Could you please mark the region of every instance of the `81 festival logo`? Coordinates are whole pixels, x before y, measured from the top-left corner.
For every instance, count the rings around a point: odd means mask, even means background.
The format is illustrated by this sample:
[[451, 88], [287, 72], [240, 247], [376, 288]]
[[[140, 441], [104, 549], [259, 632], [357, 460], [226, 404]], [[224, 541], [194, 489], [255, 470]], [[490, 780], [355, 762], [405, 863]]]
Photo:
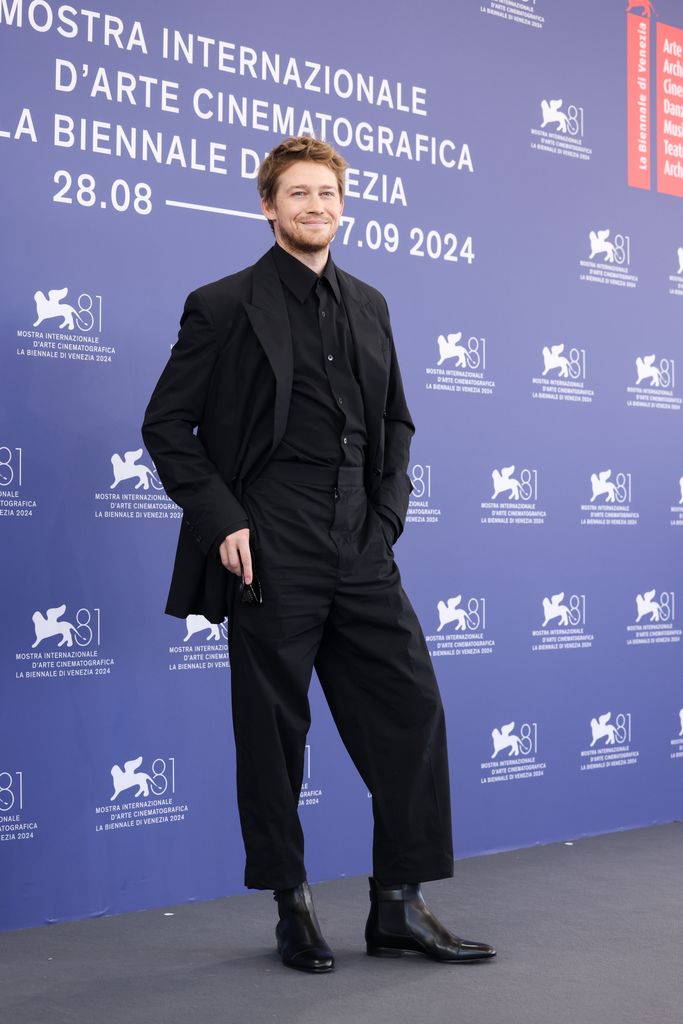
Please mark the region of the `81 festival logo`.
[[581, 259], [579, 278], [582, 281], [631, 289], [636, 288], [638, 283], [638, 276], [630, 272], [631, 254], [631, 238], [629, 234], [618, 230], [614, 232], [611, 228], [598, 227], [588, 231], [588, 242], [589, 254], [587, 259]]
[[531, 139], [530, 148], [537, 151], [589, 162], [593, 151], [583, 143], [585, 114], [583, 106], [573, 102], [565, 103], [564, 98], [543, 98], [540, 103], [540, 125], [531, 129]]
[[518, 469], [513, 465], [493, 469], [491, 473], [492, 493], [489, 501], [481, 502], [481, 513], [480, 522], [484, 525], [530, 525], [539, 526], [544, 524], [546, 519], [546, 511], [537, 506], [539, 473], [535, 468], [525, 467]]
[[541, 627], [532, 631], [531, 651], [536, 652], [591, 648], [595, 636], [585, 631], [586, 621], [586, 594], [573, 594], [566, 596], [563, 591], [542, 599], [543, 622]]
[[116, 352], [115, 346], [102, 343], [101, 338], [103, 311], [103, 296], [84, 291], [75, 298], [76, 306], [68, 299], [69, 287], [48, 289], [47, 293], [39, 289], [34, 293], [35, 313], [36, 318], [31, 327], [19, 328], [15, 332], [19, 343], [16, 349], [17, 357], [47, 360], [49, 362], [70, 361], [111, 364]]
[[15, 679], [43, 678], [51, 679], [87, 676], [109, 676], [115, 664], [114, 658], [100, 653], [102, 616], [100, 607], [80, 607], [67, 617], [67, 603], [47, 609], [45, 613], [39, 609], [32, 613], [34, 639], [30, 649], [15, 652], [15, 661], [25, 666], [15, 672]]
[[441, 509], [432, 504], [432, 468], [431, 464], [414, 463], [409, 470], [412, 486], [406, 518], [406, 523], [425, 524], [438, 524], [441, 516]]
[[[520, 781], [526, 779], [543, 777], [547, 764], [537, 761], [539, 731], [537, 722], [523, 722], [516, 727], [515, 720], [493, 729], [491, 735], [493, 748], [490, 760], [480, 764], [482, 774], [480, 780], [481, 784]], [[507, 751], [507, 757], [498, 759], [498, 755]]]
[[[107, 832], [139, 827], [184, 822], [190, 807], [185, 803], [176, 803], [176, 759], [172, 756], [157, 756], [150, 761], [150, 772], [142, 769], [144, 758], [140, 756], [124, 762], [123, 767], [115, 763], [110, 770], [113, 788], [109, 803], [95, 807], [96, 823], [95, 832]], [[126, 802], [119, 803], [118, 798], [130, 789], [135, 790]]]
[[492, 395], [495, 388], [495, 381], [486, 378], [485, 374], [487, 362], [487, 337], [473, 334], [463, 341], [463, 331], [459, 330], [439, 335], [436, 340], [438, 351], [438, 360], [435, 365], [427, 366], [425, 388], [429, 391], [442, 391], [483, 395]]
[[23, 491], [24, 448], [19, 446], [0, 445], [0, 517], [19, 519], [31, 519], [38, 507], [37, 501]]
[[484, 596], [471, 597], [463, 601], [461, 593], [446, 599], [440, 599], [437, 604], [438, 624], [436, 633], [425, 637], [431, 657], [470, 655], [485, 655], [493, 653], [496, 641], [487, 637], [487, 602]]
[[0, 771], [0, 842], [26, 841], [35, 839], [38, 832], [38, 821], [24, 818], [24, 771]]

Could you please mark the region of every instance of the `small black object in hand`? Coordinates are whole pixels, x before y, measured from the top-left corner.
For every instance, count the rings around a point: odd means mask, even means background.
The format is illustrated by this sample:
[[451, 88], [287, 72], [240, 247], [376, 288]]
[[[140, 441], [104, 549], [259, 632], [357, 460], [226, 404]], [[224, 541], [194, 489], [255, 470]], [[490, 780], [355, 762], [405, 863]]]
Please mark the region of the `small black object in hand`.
[[262, 593], [260, 583], [257, 577], [254, 575], [251, 584], [246, 584], [242, 576], [240, 587], [240, 599], [241, 603], [249, 605], [262, 605]]

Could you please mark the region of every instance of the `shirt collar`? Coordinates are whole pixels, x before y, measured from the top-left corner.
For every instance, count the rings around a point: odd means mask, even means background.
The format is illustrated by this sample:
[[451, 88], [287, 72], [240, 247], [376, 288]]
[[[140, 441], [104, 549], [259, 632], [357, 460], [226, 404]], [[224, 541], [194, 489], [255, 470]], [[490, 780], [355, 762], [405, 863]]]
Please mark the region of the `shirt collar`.
[[[290, 254], [276, 243], [273, 247], [273, 254], [279, 277], [301, 304], [306, 301], [319, 279], [317, 274], [309, 268], [301, 261]], [[341, 295], [335, 267], [330, 254], [320, 278], [327, 281], [337, 302], [341, 302]]]

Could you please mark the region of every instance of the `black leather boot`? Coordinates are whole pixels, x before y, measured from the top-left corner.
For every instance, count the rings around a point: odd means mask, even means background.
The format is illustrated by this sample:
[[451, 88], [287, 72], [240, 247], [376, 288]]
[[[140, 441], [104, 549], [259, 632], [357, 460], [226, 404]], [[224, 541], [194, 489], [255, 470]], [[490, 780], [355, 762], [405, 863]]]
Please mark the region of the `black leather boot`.
[[370, 878], [370, 890], [371, 908], [365, 931], [368, 955], [379, 957], [397, 957], [409, 952], [422, 954], [438, 962], [461, 963], [493, 958], [497, 952], [489, 945], [465, 940], [453, 935], [442, 925], [425, 904], [419, 884], [405, 884], [393, 887], [382, 887], [375, 878]]
[[299, 970], [314, 973], [330, 972], [334, 967], [334, 958], [332, 952], [322, 936], [308, 883], [304, 882], [295, 888], [274, 891], [274, 897], [278, 905], [279, 919], [276, 929], [277, 948], [284, 965]]

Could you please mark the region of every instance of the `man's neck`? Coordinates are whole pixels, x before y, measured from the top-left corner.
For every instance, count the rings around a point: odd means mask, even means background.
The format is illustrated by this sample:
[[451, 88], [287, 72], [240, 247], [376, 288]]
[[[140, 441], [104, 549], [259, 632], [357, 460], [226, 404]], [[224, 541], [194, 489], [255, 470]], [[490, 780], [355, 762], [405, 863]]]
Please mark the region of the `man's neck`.
[[301, 262], [320, 277], [327, 263], [329, 255], [329, 245], [322, 250], [313, 253], [307, 252], [302, 252], [297, 249], [290, 247], [279, 239], [276, 239], [277, 243], [282, 249]]

